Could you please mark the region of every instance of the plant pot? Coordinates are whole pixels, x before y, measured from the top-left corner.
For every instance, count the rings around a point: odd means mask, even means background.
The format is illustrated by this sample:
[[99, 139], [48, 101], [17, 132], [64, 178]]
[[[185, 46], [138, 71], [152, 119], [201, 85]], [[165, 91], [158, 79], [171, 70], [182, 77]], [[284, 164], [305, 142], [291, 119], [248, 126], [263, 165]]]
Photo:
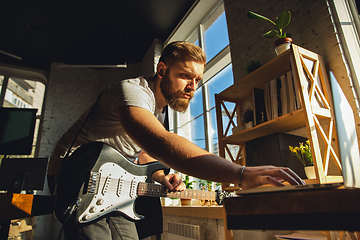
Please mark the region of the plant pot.
[[172, 199], [172, 206], [178, 206], [179, 204], [179, 199], [175, 198], [176, 199]]
[[244, 130], [245, 128], [245, 126], [239, 126], [232, 128], [233, 135], [234, 134], [235, 134]]
[[288, 37], [284, 38], [280, 38], [274, 42], [275, 47], [275, 51], [277, 55], [279, 55], [285, 51], [289, 49], [290, 49], [290, 47], [292, 43], [292, 39]]
[[245, 123], [245, 129], [248, 129], [253, 127], [253, 121], [249, 121], [251, 122]]
[[305, 172], [306, 175], [308, 179], [316, 179], [315, 168], [314, 166], [308, 166], [304, 168]]
[[191, 205], [191, 199], [181, 199], [181, 206], [187, 206]]

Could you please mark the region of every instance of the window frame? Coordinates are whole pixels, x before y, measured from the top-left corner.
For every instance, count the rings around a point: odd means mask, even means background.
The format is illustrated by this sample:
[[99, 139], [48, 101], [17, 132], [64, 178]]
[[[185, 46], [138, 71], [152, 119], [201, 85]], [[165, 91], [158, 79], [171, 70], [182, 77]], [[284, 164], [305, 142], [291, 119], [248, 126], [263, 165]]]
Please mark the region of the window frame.
[[[199, 45], [205, 52], [204, 45], [204, 29], [207, 29], [219, 16], [225, 12], [223, 0], [208, 0], [206, 1], [200, 1], [196, 2], [170, 36], [165, 42], [166, 46], [169, 42], [186, 40], [184, 41], [194, 42], [199, 39]], [[230, 43], [219, 52], [219, 53], [207, 62], [204, 72], [203, 79], [199, 82], [198, 87], [199, 91], [202, 86], [203, 88], [202, 93], [203, 109], [205, 141], [205, 149], [210, 152], [213, 152], [213, 142], [211, 138], [211, 125], [210, 118], [211, 120], [208, 83], [213, 77], [225, 68], [231, 63], [230, 47]], [[178, 123], [178, 112], [169, 110], [170, 128], [175, 133], [177, 133]]]
[[8, 89], [9, 79], [12, 78], [20, 78], [38, 82], [44, 84], [44, 92], [41, 111], [37, 113], [36, 120], [39, 121], [39, 126], [35, 131], [34, 136], [37, 136], [35, 144], [35, 151], [30, 155], [38, 158], [39, 152], [39, 147], [41, 139], [41, 135], [43, 126], [43, 120], [45, 101], [45, 99], [47, 88], [49, 72], [38, 70], [32, 69], [28, 69], [7, 65], [0, 65], [0, 75], [4, 77], [3, 80], [0, 93], [0, 104], [1, 108], [4, 104], [6, 91]]

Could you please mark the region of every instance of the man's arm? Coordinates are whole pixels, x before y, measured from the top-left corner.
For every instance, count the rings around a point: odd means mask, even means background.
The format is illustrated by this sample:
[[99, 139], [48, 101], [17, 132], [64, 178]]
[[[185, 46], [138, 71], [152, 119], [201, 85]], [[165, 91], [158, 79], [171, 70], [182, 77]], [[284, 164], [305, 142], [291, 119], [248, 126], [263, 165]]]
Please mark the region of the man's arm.
[[[167, 131], [152, 113], [144, 108], [131, 106], [122, 106], [115, 110], [117, 115], [121, 122], [123, 127], [128, 135], [147, 153], [152, 157], [159, 160], [166, 165], [180, 172], [199, 178], [219, 182], [231, 182], [237, 185], [241, 171], [241, 166], [233, 163], [220, 157], [203, 150], [184, 138], [173, 133]], [[277, 186], [283, 186], [281, 181], [285, 180], [292, 184], [302, 184], [302, 180], [292, 171], [288, 168], [267, 166], [261, 167], [247, 167], [242, 176], [242, 186], [244, 189], [251, 188], [265, 184], [271, 184]]]

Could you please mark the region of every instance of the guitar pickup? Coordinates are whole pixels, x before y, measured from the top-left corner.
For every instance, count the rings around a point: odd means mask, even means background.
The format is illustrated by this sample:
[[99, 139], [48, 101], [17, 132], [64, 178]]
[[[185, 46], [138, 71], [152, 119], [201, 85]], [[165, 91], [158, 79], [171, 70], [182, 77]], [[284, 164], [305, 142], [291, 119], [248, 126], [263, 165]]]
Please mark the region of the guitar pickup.
[[136, 197], [136, 192], [138, 185], [138, 183], [135, 179], [135, 178], [131, 180], [129, 195], [130, 198], [132, 198]]
[[123, 185], [124, 179], [123, 181], [123, 176], [121, 176], [118, 180], [116, 195], [119, 197], [121, 196], [121, 193]]
[[110, 173], [105, 179], [105, 182], [103, 183], [102, 194], [105, 195], [109, 187], [111, 180], [112, 178]]

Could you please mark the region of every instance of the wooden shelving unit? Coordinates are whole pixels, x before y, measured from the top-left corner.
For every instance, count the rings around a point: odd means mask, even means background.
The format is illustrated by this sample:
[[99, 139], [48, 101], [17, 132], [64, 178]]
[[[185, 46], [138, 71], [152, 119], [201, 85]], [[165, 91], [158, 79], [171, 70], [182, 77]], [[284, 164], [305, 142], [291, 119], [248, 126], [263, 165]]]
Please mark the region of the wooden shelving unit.
[[[342, 181], [341, 177], [328, 176], [329, 161], [333, 161], [341, 173], [341, 166], [338, 155], [337, 139], [330, 87], [323, 61], [321, 56], [293, 44], [290, 49], [275, 58], [220, 93], [215, 95], [220, 157], [224, 157], [228, 155], [232, 161], [242, 164], [246, 162], [245, 142], [257, 138], [278, 132], [285, 133], [297, 128], [306, 127], [308, 137], [312, 149], [312, 153], [317, 176], [316, 181], [322, 183]], [[301, 108], [276, 118], [257, 125], [249, 129], [244, 130], [235, 134], [231, 132], [232, 127], [243, 125], [240, 118], [235, 116], [241, 116], [242, 110], [243, 102], [248, 100], [251, 95], [252, 88], [259, 88], [263, 89], [265, 84], [287, 73], [288, 71], [292, 71], [294, 82], [298, 86], [301, 103]], [[234, 156], [231, 152], [229, 146], [232, 145], [239, 145], [238, 153]], [[236, 103], [234, 109], [227, 109], [226, 102]], [[228, 119], [228, 123], [222, 122], [225, 114]], [[227, 183], [222, 186], [227, 187]]]

